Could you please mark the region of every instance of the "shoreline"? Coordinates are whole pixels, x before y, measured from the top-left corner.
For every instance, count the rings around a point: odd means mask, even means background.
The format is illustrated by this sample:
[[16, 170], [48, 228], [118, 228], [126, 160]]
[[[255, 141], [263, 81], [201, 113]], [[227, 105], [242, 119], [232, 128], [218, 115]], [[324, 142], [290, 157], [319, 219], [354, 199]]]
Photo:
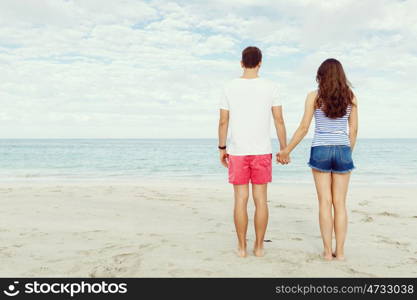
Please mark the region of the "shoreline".
[[[203, 177], [199, 178], [193, 177], [178, 177], [174, 178], [164, 177], [127, 177], [119, 178], [115, 177], [99, 178], [78, 178], [74, 179], [66, 178], [40, 178], [20, 179], [0, 180], [0, 186], [11, 185], [32, 185], [53, 185], [55, 184], [64, 185], [81, 184], [79, 185], [104, 184], [129, 185], [129, 184], [136, 185], [144, 183], [149, 184], [163, 184], [174, 185], [188, 183], [193, 185], [197, 183], [204, 186], [220, 186], [227, 185], [232, 186], [228, 181], [226, 174], [223, 178], [211, 178]], [[378, 188], [388, 186], [394, 188], [417, 188], [417, 183], [411, 182], [406, 183], [394, 182], [376, 182], [371, 180], [368, 182], [355, 182], [355, 179], [351, 180], [348, 186], [361, 188], [366, 187], [374, 187]], [[314, 188], [314, 182], [312, 176], [309, 180], [295, 181], [291, 180], [287, 181], [280, 181], [273, 178], [272, 182], [267, 185], [269, 186], [287, 186], [291, 187], [312, 185]]]

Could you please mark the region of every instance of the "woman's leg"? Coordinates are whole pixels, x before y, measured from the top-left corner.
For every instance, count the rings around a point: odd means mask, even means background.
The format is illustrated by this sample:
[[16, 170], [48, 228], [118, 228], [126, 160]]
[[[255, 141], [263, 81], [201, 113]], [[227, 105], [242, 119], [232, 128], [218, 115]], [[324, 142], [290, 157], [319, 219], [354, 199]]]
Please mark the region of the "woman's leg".
[[238, 239], [238, 255], [242, 257], [246, 257], [246, 237], [248, 222], [247, 205], [249, 194], [249, 184], [244, 184], [242, 185], [234, 185], [234, 197], [235, 201], [234, 206], [234, 221], [237, 235]]
[[324, 252], [323, 254], [325, 259], [330, 260], [332, 259], [332, 235], [333, 231], [332, 208], [332, 176], [330, 172], [322, 172], [312, 169], [314, 179], [318, 198], [319, 202], [319, 220], [321, 235], [323, 240]]
[[255, 227], [256, 239], [253, 252], [257, 256], [263, 256], [264, 253], [263, 248], [263, 243], [266, 230], [268, 222], [268, 216], [267, 193], [267, 184], [252, 184], [252, 193], [255, 205], [255, 210], [254, 223]]
[[346, 197], [350, 176], [350, 172], [345, 174], [340, 174], [332, 173], [332, 195], [334, 210], [335, 217], [334, 218], [334, 224], [336, 240], [336, 258], [340, 260], [344, 260], [344, 246], [347, 230], [348, 220], [347, 216], [346, 203]]

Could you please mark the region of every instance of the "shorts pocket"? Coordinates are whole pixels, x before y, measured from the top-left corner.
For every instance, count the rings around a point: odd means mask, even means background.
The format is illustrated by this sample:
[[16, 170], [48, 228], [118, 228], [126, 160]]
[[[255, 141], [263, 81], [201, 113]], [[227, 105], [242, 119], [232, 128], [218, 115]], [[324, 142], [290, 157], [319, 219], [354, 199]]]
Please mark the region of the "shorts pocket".
[[311, 148], [311, 160], [318, 162], [322, 162], [327, 161], [330, 159], [330, 147], [324, 146], [317, 146]]
[[352, 163], [352, 152], [350, 147], [342, 147], [340, 151], [340, 158], [341, 162], [346, 164], [351, 163]]
[[266, 155], [262, 155], [258, 157], [257, 158], [255, 164], [259, 165], [265, 168], [271, 167], [272, 165], [272, 154], [268, 154]]

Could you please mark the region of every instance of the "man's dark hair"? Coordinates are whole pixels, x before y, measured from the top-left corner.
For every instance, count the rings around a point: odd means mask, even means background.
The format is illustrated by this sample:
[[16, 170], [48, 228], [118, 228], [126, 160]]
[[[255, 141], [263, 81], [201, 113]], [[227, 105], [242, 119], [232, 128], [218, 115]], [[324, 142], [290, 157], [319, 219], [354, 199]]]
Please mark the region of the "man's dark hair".
[[242, 62], [244, 67], [247, 68], [255, 68], [262, 60], [262, 53], [260, 49], [256, 47], [252, 46], [250, 46], [245, 48], [242, 52]]

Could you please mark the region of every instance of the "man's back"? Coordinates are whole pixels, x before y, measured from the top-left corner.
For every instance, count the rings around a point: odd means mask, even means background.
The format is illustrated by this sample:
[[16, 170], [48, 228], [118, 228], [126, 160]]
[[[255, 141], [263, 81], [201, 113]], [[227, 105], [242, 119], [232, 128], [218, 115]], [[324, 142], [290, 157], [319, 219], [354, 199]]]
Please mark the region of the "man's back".
[[272, 153], [270, 132], [271, 120], [271, 106], [281, 106], [278, 95], [278, 90], [274, 83], [266, 79], [257, 77], [251, 79], [241, 78], [237, 78], [231, 81], [225, 86], [224, 91], [220, 105], [221, 109], [229, 110], [229, 124], [231, 137], [227, 153], [233, 155], [256, 155]]

